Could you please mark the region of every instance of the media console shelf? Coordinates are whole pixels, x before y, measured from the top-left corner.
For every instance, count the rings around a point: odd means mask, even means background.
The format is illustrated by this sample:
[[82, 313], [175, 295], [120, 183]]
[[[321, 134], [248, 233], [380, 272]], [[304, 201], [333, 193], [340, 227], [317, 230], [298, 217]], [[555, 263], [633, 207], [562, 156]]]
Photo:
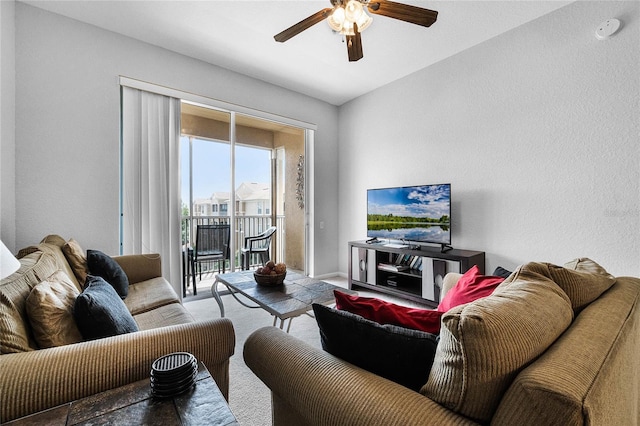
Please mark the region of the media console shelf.
[[485, 259], [485, 252], [479, 251], [452, 249], [442, 253], [440, 247], [433, 247], [423, 246], [419, 249], [388, 247], [381, 243], [368, 243], [364, 241], [354, 241], [349, 243], [349, 267], [348, 277], [349, 289], [360, 287], [414, 301], [435, 308], [439, 303], [442, 280], [447, 273], [452, 272], [464, 273], [474, 265], [478, 265], [480, 272], [484, 275]]

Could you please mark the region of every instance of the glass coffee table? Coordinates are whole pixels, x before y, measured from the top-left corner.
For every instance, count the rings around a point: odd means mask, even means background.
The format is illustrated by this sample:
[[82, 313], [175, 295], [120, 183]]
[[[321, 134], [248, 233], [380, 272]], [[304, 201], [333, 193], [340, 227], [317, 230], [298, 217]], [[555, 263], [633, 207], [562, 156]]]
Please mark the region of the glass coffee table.
[[[261, 308], [274, 316], [274, 327], [280, 319], [279, 328], [283, 329], [285, 320], [289, 319], [287, 329], [289, 333], [292, 318], [308, 313], [312, 308], [312, 303], [327, 304], [335, 303], [334, 289], [349, 294], [357, 294], [357, 292], [306, 276], [298, 272], [289, 270], [283, 284], [276, 286], [265, 286], [257, 284], [254, 278], [253, 271], [243, 271], [217, 275], [216, 280], [212, 286], [212, 293], [220, 308], [221, 316], [225, 316], [224, 305], [218, 290], [218, 284], [224, 285], [238, 302], [244, 306], [251, 308]], [[237, 294], [240, 294], [256, 304], [251, 305], [238, 298]]]

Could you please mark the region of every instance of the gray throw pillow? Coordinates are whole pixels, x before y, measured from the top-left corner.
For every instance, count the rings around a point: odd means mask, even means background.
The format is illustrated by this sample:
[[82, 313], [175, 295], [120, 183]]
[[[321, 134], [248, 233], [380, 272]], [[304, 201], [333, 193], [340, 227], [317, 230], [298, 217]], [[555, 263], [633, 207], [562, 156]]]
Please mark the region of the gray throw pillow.
[[88, 275], [84, 291], [76, 299], [73, 311], [74, 318], [82, 336], [86, 340], [91, 340], [138, 331], [137, 324], [120, 297], [111, 285], [102, 278]]

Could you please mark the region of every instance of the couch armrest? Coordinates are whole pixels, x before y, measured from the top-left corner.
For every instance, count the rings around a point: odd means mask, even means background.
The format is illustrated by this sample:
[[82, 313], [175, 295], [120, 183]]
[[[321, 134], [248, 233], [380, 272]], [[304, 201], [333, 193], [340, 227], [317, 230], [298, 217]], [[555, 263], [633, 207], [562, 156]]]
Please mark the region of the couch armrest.
[[161, 257], [159, 254], [137, 254], [133, 255], [113, 256], [113, 258], [123, 269], [129, 280], [130, 284], [133, 284], [154, 278], [162, 276]]
[[256, 331], [249, 336], [244, 346], [244, 358], [246, 363], [271, 390], [273, 395], [273, 424], [277, 426], [286, 424], [309, 425], [428, 425], [472, 425], [477, 424], [458, 415], [420, 394], [393, 382], [354, 366], [322, 350], [311, 346], [273, 327], [265, 327]]
[[189, 352], [205, 364], [224, 396], [228, 399], [229, 373], [229, 358], [233, 355], [235, 347], [235, 334], [231, 320], [222, 318], [216, 320], [197, 322], [149, 330], [53, 348], [0, 356], [0, 423], [149, 377], [153, 361], [162, 355], [179, 351]]

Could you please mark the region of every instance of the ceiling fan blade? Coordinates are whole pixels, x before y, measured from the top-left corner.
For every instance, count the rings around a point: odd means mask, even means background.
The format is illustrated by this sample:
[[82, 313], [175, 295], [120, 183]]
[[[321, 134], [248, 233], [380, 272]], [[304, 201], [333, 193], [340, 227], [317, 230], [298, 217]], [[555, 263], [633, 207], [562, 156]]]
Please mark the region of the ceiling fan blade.
[[358, 29], [356, 24], [354, 24], [354, 35], [346, 35], [346, 41], [349, 61], [357, 61], [363, 57], [363, 52], [362, 48], [361, 35]]
[[274, 39], [278, 42], [284, 42], [328, 17], [333, 8], [326, 8], [322, 10], [297, 23], [274, 36]]
[[431, 26], [437, 19], [438, 12], [431, 10], [418, 7], [386, 0], [378, 0], [369, 2], [368, 8], [371, 13], [381, 15], [419, 25], [427, 27]]

